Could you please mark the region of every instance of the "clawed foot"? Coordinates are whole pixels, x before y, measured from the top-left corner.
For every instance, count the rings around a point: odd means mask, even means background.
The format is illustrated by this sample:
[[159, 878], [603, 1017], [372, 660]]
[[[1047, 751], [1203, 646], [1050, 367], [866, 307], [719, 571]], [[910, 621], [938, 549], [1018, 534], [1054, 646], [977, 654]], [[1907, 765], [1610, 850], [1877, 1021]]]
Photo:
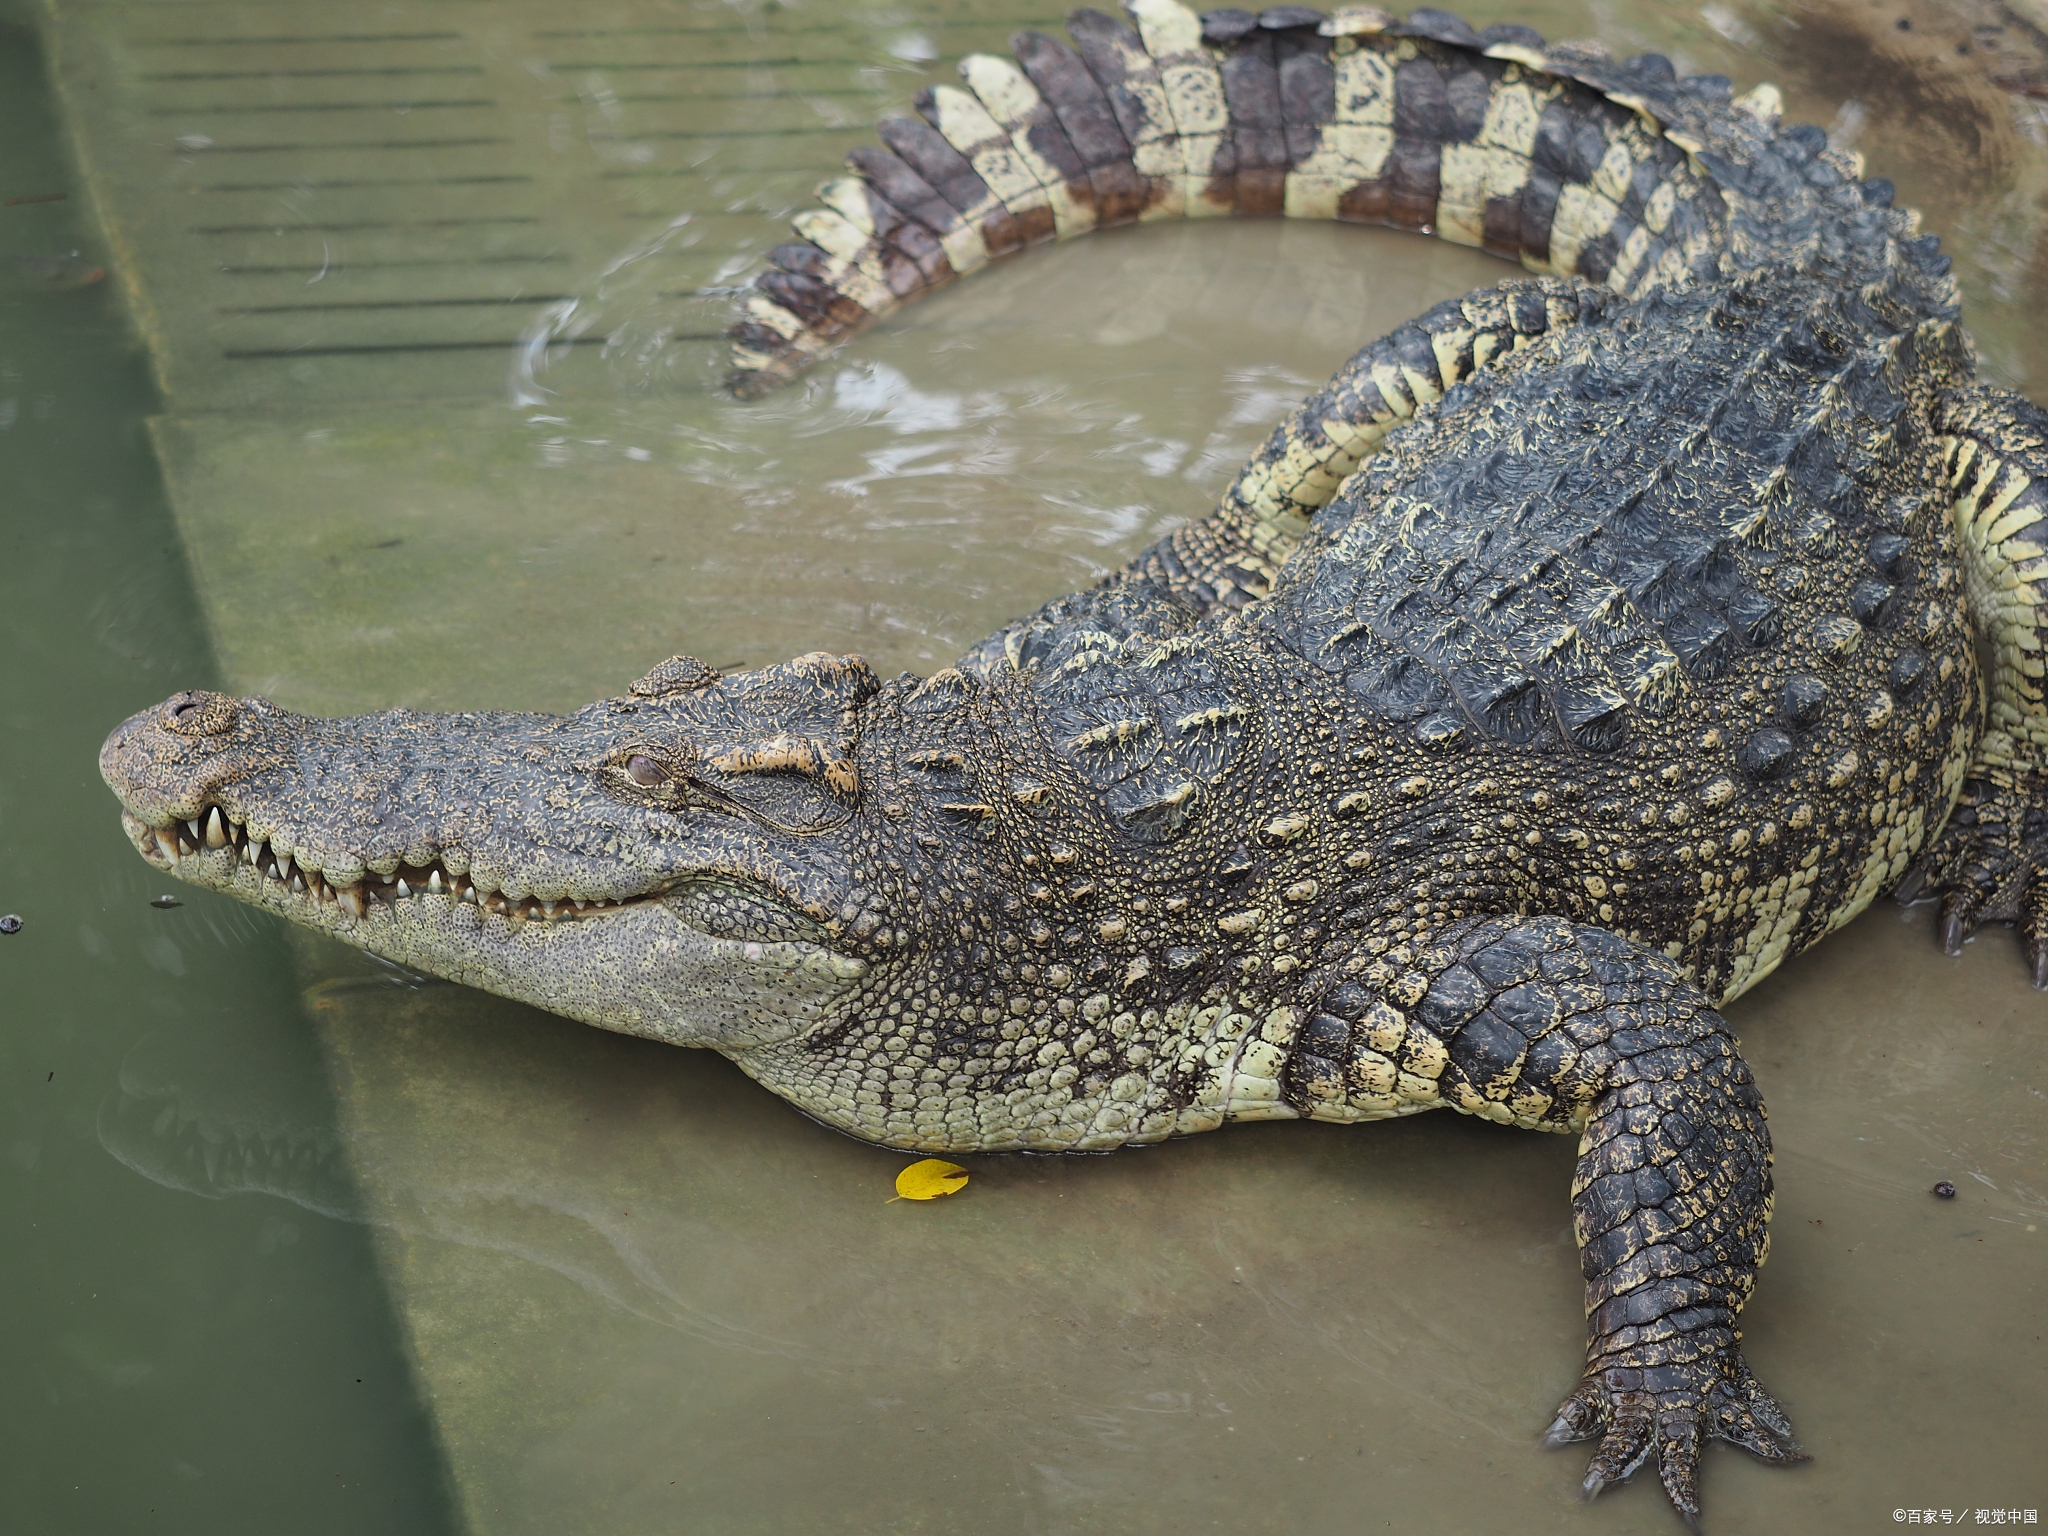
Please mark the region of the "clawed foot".
[[1654, 1456], [1665, 1491], [1691, 1531], [1699, 1531], [1698, 1462], [1704, 1443], [1717, 1438], [1731, 1442], [1769, 1463], [1784, 1465], [1806, 1459], [1782, 1410], [1752, 1375], [1738, 1350], [1732, 1347], [1699, 1361], [1638, 1366], [1608, 1362], [1590, 1369], [1566, 1399], [1544, 1438], [1553, 1447], [1600, 1437], [1581, 1489], [1589, 1501], [1611, 1484], [1627, 1480]]
[[1938, 935], [1946, 953], [1958, 956], [1971, 933], [1984, 921], [2014, 922], [2026, 951], [2033, 986], [2048, 991], [2048, 776], [2037, 769], [2006, 762], [1993, 765], [1980, 762], [1965, 783], [1955, 809], [1938, 837], [1897, 891], [1901, 902], [1939, 896]]

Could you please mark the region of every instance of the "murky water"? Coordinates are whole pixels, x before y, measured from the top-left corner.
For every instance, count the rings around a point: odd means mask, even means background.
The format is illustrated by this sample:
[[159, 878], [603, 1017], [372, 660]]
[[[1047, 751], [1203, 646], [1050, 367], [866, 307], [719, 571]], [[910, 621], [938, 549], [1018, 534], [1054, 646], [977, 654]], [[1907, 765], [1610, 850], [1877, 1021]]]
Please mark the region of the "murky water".
[[[0, 908], [23, 919], [20, 931], [0, 938], [0, 1411], [0, 1530], [28, 1533], [452, 1530], [434, 1427], [421, 1409], [366, 1229], [353, 1220], [352, 1172], [337, 1137], [334, 1101], [281, 934], [219, 903], [152, 908], [165, 886], [110, 829], [91, 765], [105, 719], [215, 671], [142, 420], [154, 404], [129, 326], [104, 286], [45, 282], [39, 281], [0, 293]], [[0, 207], [0, 253], [59, 257], [95, 238], [49, 116], [29, 35], [0, 24], [0, 187], [7, 198], [67, 197]], [[235, 1199], [252, 1177], [295, 1198]]]
[[[345, 132], [235, 107], [213, 64], [166, 69], [149, 50], [229, 38], [243, 74], [309, 68], [299, 8], [203, 2], [171, 28], [108, 5], [65, 19], [67, 87], [114, 207], [140, 207], [126, 285], [168, 390], [151, 436], [170, 477], [175, 524], [152, 497], [147, 445], [44, 452], [8, 518], [42, 561], [20, 579], [1, 838], [30, 930], [1, 942], [67, 1070], [10, 1090], [64, 1148], [19, 1159], [33, 1272], [63, 1275], [22, 1301], [47, 1360], [98, 1360], [113, 1395], [149, 1317], [259, 1353], [278, 1310], [325, 1308], [221, 1441], [278, 1446], [256, 1492], [381, 1530], [303, 1458], [351, 1442], [363, 1479], [430, 1521], [438, 1439], [460, 1521], [478, 1532], [1675, 1529], [1651, 1482], [1578, 1506], [1579, 1457], [1534, 1448], [1582, 1349], [1567, 1143], [1440, 1116], [1379, 1127], [1252, 1126], [1106, 1159], [975, 1158], [969, 1190], [933, 1207], [883, 1203], [901, 1160], [808, 1125], [717, 1058], [613, 1038], [456, 988], [414, 982], [196, 892], [161, 913], [91, 774], [92, 746], [123, 712], [207, 672], [177, 560], [181, 542], [223, 680], [303, 708], [573, 704], [613, 690], [673, 649], [744, 665], [824, 646], [927, 672], [1015, 612], [1087, 581], [1207, 504], [1278, 414], [1366, 339], [1504, 270], [1481, 256], [1382, 231], [1244, 223], [1115, 231], [981, 275], [860, 339], [798, 389], [746, 406], [716, 395], [718, 295], [877, 112], [1037, 15], [1020, 5], [926, 3], [840, 14], [616, 3], [561, 14], [447, 3], [333, 10], [334, 68], [448, 71], [449, 137], [537, 132], [534, 200], [461, 209], [514, 222], [500, 246], [407, 244], [397, 225], [426, 211], [335, 186]], [[1815, 1462], [1782, 1474], [1716, 1450], [1704, 1477], [1710, 1529], [1861, 1531], [1904, 1511], [2048, 1505], [2037, 1441], [2048, 1412], [2048, 1011], [2001, 930], [1947, 961], [1918, 915], [1878, 909], [1732, 1009], [1774, 1113], [1780, 1197], [1774, 1253], [1746, 1322], [1750, 1360], [1791, 1410]], [[1955, 251], [1989, 373], [2043, 394], [2041, 37], [2009, 11], [1851, 1], [1775, 11], [1549, 2], [1483, 13], [1784, 87], [1790, 110], [1854, 140]], [[509, 287], [530, 344], [477, 351], [454, 329], [397, 369], [404, 330], [336, 330], [439, 281], [426, 263], [522, 259], [547, 272]], [[110, 323], [94, 287], [32, 295], [19, 398], [82, 431], [135, 401], [133, 374], [60, 375], [56, 337]], [[205, 1420], [161, 1396], [105, 1437], [52, 1409], [33, 1425], [39, 1518], [85, 1530], [63, 1520], [59, 1471], [93, 1454], [123, 1498], [149, 1485], [95, 1442], [170, 1443]], [[249, 288], [179, 287], [152, 195], [208, 206], [207, 261]], [[128, 1272], [130, 1289], [90, 1332], [66, 1283], [99, 1262]], [[334, 1400], [322, 1361], [377, 1353], [381, 1398]], [[132, 88], [137, 126], [96, 127], [87, 92]], [[226, 148], [255, 160], [270, 133], [283, 170], [225, 180]], [[372, 53], [371, 35], [415, 38], [401, 64]], [[426, 1414], [409, 1413], [391, 1318]], [[152, 1242], [173, 1260], [85, 1259]], [[277, 75], [265, 112], [307, 104]]]

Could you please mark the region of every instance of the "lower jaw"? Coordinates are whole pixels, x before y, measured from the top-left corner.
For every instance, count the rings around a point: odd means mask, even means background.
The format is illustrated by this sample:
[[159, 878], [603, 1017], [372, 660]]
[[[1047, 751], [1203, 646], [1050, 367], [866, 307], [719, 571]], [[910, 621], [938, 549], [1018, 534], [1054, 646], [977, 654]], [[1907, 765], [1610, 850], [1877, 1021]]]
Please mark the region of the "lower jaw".
[[[813, 1025], [833, 999], [868, 973], [868, 961], [778, 941], [732, 940], [709, 934], [666, 912], [659, 897], [646, 897], [595, 911], [537, 920], [440, 895], [390, 896], [361, 889], [361, 910], [333, 889], [325, 899], [263, 874], [232, 849], [184, 850], [169, 858], [145, 834], [142, 851], [154, 867], [415, 971], [453, 981], [604, 1029], [678, 1046], [705, 1046], [736, 1055], [792, 1037]], [[764, 997], [794, 993], [800, 1006], [786, 1018], [756, 1018]], [[680, 985], [652, 984], [647, 963], [667, 953]], [[709, 964], [714, 988], [692, 990], [689, 979]], [[610, 933], [595, 918], [635, 912]]]

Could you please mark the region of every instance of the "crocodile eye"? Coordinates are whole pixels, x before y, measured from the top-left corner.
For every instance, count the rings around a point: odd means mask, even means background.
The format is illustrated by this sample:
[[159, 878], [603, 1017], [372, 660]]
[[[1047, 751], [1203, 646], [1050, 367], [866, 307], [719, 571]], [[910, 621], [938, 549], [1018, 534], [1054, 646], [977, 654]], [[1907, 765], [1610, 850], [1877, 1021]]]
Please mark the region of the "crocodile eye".
[[650, 758], [640, 754], [634, 754], [627, 759], [625, 766], [627, 776], [637, 785], [651, 788], [669, 782], [671, 776]]

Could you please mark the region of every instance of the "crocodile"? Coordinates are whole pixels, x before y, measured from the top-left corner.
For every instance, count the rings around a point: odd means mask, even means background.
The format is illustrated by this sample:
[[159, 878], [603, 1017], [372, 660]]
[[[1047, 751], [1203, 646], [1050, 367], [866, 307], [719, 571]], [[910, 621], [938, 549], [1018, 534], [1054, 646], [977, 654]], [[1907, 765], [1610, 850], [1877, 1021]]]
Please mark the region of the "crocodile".
[[1953, 953], [1980, 923], [2014, 922], [2036, 986], [2048, 985], [2048, 726], [2040, 641], [2048, 543], [2048, 414], [1978, 380], [1947, 259], [1855, 155], [1782, 118], [1779, 95], [1499, 24], [1479, 31], [1443, 11], [1188, 10], [1170, 0], [1130, 0], [1130, 22], [1076, 11], [1068, 42], [1028, 32], [884, 123], [747, 293], [733, 336], [736, 392], [771, 389], [900, 306], [1032, 244], [1138, 220], [1244, 214], [1381, 222], [1492, 251], [1526, 269], [1373, 341], [1278, 426], [1209, 516], [1180, 528], [1092, 589], [1050, 601], [930, 676], [880, 677], [862, 658], [818, 653], [731, 676], [682, 655], [574, 714], [408, 712], [310, 719], [265, 700], [190, 690], [118, 727], [100, 758], [134, 845], [154, 866], [405, 964], [612, 1030], [719, 1051], [799, 1110], [872, 1143], [919, 1152], [1107, 1150], [1259, 1119], [1368, 1121], [1440, 1108], [1580, 1138], [1571, 1201], [1586, 1287], [1587, 1355], [1546, 1439], [1593, 1441], [1587, 1497], [1653, 1463], [1673, 1507], [1696, 1523], [1701, 1449], [1720, 1438], [1778, 1465], [1805, 1454], [1742, 1355], [1738, 1322], [1768, 1248], [1772, 1157], [1762, 1097], [1719, 1008], [1888, 892], [1940, 901], [1938, 935]]

